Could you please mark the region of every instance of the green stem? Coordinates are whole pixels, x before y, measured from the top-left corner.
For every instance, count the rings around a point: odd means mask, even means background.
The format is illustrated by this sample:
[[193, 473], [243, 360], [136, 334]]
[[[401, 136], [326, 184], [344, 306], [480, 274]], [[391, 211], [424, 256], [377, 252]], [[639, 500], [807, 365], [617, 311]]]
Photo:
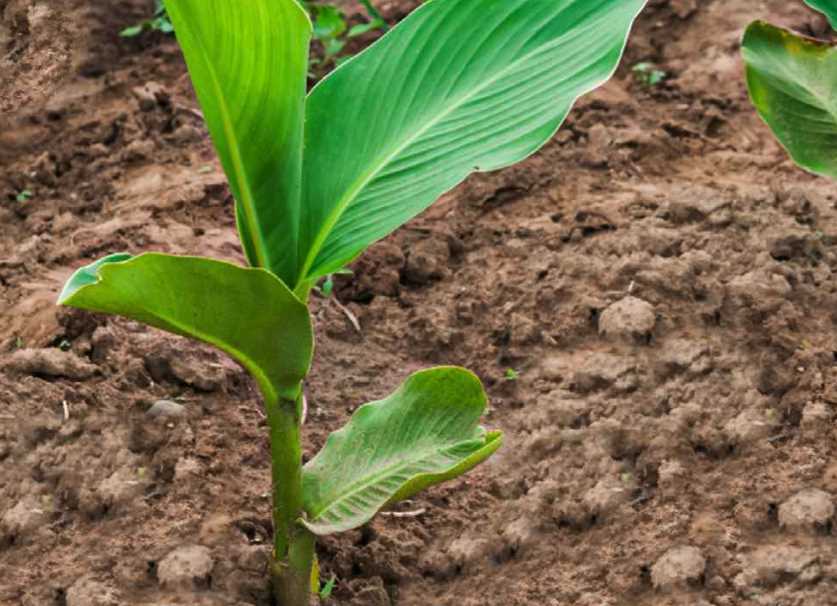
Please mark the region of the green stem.
[[388, 31], [389, 27], [382, 15], [372, 3], [371, 0], [360, 0], [361, 4], [365, 7], [369, 16], [373, 19], [379, 19], [383, 23], [382, 27], [383, 31]]
[[311, 573], [314, 555], [314, 536], [298, 522], [303, 513], [302, 484], [302, 463], [300, 417], [301, 394], [298, 400], [282, 399], [267, 403], [267, 414], [270, 431], [270, 440], [272, 460], [272, 514], [274, 526], [274, 560], [272, 568], [274, 590], [279, 606], [308, 606], [311, 586]]

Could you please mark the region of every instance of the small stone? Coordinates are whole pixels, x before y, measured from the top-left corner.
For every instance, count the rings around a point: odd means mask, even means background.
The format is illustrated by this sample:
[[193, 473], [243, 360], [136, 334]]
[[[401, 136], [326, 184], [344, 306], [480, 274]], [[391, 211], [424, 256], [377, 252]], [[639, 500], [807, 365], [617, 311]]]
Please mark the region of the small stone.
[[153, 404], [146, 414], [153, 418], [179, 418], [185, 416], [187, 411], [186, 407], [173, 401], [165, 400], [159, 400]]
[[706, 561], [702, 553], [698, 548], [691, 546], [679, 546], [671, 549], [661, 556], [653, 566], [651, 571], [652, 583], [656, 589], [671, 589], [685, 586], [690, 583], [695, 583], [703, 576], [706, 566]]
[[214, 563], [209, 548], [202, 546], [192, 545], [178, 548], [170, 553], [158, 563], [157, 574], [161, 586], [172, 589], [196, 589], [207, 588], [210, 583], [210, 578]]
[[11, 357], [6, 366], [12, 371], [24, 374], [54, 378], [65, 378], [73, 380], [84, 380], [96, 373], [98, 367], [83, 360], [71, 352], [66, 352], [56, 348], [45, 348], [43, 349], [25, 349], [15, 352]]
[[625, 339], [630, 341], [647, 340], [653, 331], [656, 324], [656, 317], [653, 306], [647, 302], [632, 296], [628, 296], [609, 306], [603, 311], [599, 320], [599, 334]]
[[66, 591], [66, 606], [118, 606], [122, 603], [116, 590], [104, 583], [97, 581], [89, 576], [84, 576], [75, 581]]
[[813, 529], [826, 527], [829, 522], [835, 517], [835, 505], [831, 495], [824, 491], [816, 489], [806, 489], [793, 496], [780, 505], [778, 513], [780, 525], [787, 528], [806, 529]]

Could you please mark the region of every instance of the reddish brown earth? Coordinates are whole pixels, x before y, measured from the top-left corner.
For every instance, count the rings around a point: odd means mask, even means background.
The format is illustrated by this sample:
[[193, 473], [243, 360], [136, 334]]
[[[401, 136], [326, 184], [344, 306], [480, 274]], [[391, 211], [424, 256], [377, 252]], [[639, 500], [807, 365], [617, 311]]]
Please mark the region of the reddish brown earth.
[[[751, 18], [766, 17], [805, 30], [823, 28], [799, 1], [654, 0], [642, 16], [617, 79], [582, 101], [556, 139], [529, 162], [499, 173], [475, 176], [401, 231], [373, 248], [338, 287], [338, 298], [361, 322], [358, 333], [333, 299], [316, 302], [318, 352], [309, 388], [308, 455], [361, 403], [388, 393], [412, 370], [436, 364], [465, 364], [485, 379], [492, 401], [486, 424], [508, 434], [502, 453], [465, 479], [431, 490], [364, 528], [323, 541], [319, 551], [324, 577], [338, 577], [332, 604], [360, 606], [680, 606], [824, 606], [837, 604], [837, 428], [837, 187], [793, 168], [748, 104], [738, 54], [740, 33]], [[157, 250], [241, 260], [229, 198], [174, 42], [157, 35], [122, 41], [114, 32], [142, 17], [147, 2], [66, 2], [0, 0], [0, 314], [0, 602], [3, 606], [268, 605], [266, 565], [269, 551], [268, 452], [261, 404], [246, 374], [217, 352], [127, 321], [58, 310], [53, 301], [71, 270], [109, 252]], [[634, 80], [630, 65], [651, 60], [670, 75], [664, 84], [650, 89]], [[146, 412], [159, 400], [175, 400], [174, 416], [153, 417]], [[384, 8], [396, 20], [410, 6]], [[25, 188], [33, 199], [15, 201]]]

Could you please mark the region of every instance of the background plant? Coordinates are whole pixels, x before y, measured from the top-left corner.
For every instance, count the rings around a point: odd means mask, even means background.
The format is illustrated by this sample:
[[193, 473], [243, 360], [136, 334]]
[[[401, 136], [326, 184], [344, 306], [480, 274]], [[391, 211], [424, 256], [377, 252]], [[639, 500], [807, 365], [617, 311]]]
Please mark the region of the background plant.
[[[756, 21], [747, 28], [742, 45], [742, 51], [746, 66], [747, 83], [752, 101], [761, 116], [798, 165], [815, 173], [837, 178], [837, 50], [832, 42], [809, 38], [762, 21]], [[823, 13], [834, 28], [837, 23], [837, 0], [806, 0], [807, 4]]]
[[311, 291], [321, 279], [339, 271], [372, 244], [415, 216], [471, 173], [507, 167], [532, 154], [552, 137], [578, 97], [608, 80], [620, 60], [628, 31], [645, 0], [430, 0], [363, 53], [341, 65], [306, 95], [309, 45], [314, 32], [308, 15], [295, 0], [169, 0], [167, 5], [217, 152], [235, 196], [238, 231], [249, 268], [211, 259], [151, 253], [111, 255], [75, 272], [59, 298], [62, 304], [119, 315], [212, 344], [236, 359], [254, 378], [264, 398], [271, 443], [274, 544], [273, 580], [277, 599], [284, 606], [304, 606], [315, 582], [314, 537], [363, 526], [380, 510], [434, 484], [457, 477], [486, 459], [501, 445], [501, 435], [478, 427], [487, 399], [478, 378], [462, 368], [444, 367], [414, 373], [390, 397], [360, 407], [345, 427], [331, 435], [322, 450], [303, 467], [301, 445], [303, 389], [315, 348], [308, 302]]
[[[311, 57], [311, 67], [327, 67], [331, 64], [340, 60], [340, 56], [349, 40], [375, 30], [387, 31], [388, 25], [381, 14], [370, 0], [359, 0], [366, 13], [366, 22], [350, 26], [344, 12], [337, 6], [333, 4], [303, 1], [302, 4], [312, 18], [313, 24], [313, 38], [322, 45], [322, 58]], [[174, 33], [174, 28], [165, 5], [165, 0], [155, 0], [154, 14], [151, 18], [125, 28], [120, 32], [120, 36], [129, 38], [138, 36], [146, 31], [158, 31], [165, 34]]]

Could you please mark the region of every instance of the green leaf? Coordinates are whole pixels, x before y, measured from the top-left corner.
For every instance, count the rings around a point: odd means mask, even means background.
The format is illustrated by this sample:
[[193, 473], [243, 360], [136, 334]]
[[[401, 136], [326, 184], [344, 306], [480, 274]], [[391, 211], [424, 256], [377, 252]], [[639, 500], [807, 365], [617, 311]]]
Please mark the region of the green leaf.
[[331, 435], [321, 452], [305, 466], [303, 474], [304, 502], [307, 519], [303, 522], [312, 532], [321, 535], [348, 530], [363, 525], [385, 506], [405, 499], [428, 487], [459, 476], [486, 459], [501, 446], [500, 432], [485, 432], [478, 423], [486, 405], [486, 396], [479, 380], [471, 373], [460, 368], [444, 367], [419, 372], [413, 375], [394, 393], [384, 400], [364, 405], [353, 416], [347, 426]]
[[166, 5], [182, 49], [213, 140], [237, 202], [237, 220], [244, 249], [250, 264], [271, 270], [288, 283], [294, 282], [297, 274], [299, 230], [301, 219], [301, 173], [304, 103], [311, 24], [306, 13], [295, 0], [248, 0], [246, 6], [227, 0], [167, 0]]
[[805, 0], [806, 3], [813, 8], [823, 13], [828, 19], [832, 27], [833, 28], [837, 28], [837, 0]]
[[350, 28], [347, 34], [349, 38], [360, 36], [370, 31], [384, 28], [386, 22], [379, 18], [376, 18], [369, 22], [355, 25]]
[[119, 34], [120, 37], [128, 38], [135, 37], [142, 33], [145, 27], [145, 23], [141, 23], [136, 25], [127, 27], [120, 31]]
[[373, 243], [416, 215], [472, 172], [499, 169], [522, 160], [547, 142], [559, 127], [577, 98], [608, 80], [620, 60], [628, 31], [646, 0], [430, 0], [364, 52], [339, 67], [313, 89], [307, 101], [303, 187], [306, 217], [302, 239], [306, 258], [300, 280], [311, 280], [344, 265]]
[[313, 37], [318, 40], [338, 37], [346, 31], [347, 25], [344, 17], [341, 11], [333, 5], [324, 5], [316, 7], [316, 18], [313, 25]]
[[60, 304], [92, 311], [124, 316], [167, 331], [197, 339], [216, 346], [241, 363], [256, 379], [270, 403], [280, 397], [295, 400], [300, 384], [310, 366], [313, 348], [313, 338], [308, 310], [279, 279], [265, 270], [244, 268], [224, 262], [201, 258], [148, 253], [135, 257], [124, 254], [112, 255], [80, 269], [70, 278], [59, 298]]
[[833, 95], [837, 87], [837, 49], [828, 44], [799, 36], [788, 31], [763, 22], [755, 22], [749, 26], [745, 34], [742, 46], [750, 95], [756, 109], [798, 165], [813, 172], [837, 178], [837, 96]]

